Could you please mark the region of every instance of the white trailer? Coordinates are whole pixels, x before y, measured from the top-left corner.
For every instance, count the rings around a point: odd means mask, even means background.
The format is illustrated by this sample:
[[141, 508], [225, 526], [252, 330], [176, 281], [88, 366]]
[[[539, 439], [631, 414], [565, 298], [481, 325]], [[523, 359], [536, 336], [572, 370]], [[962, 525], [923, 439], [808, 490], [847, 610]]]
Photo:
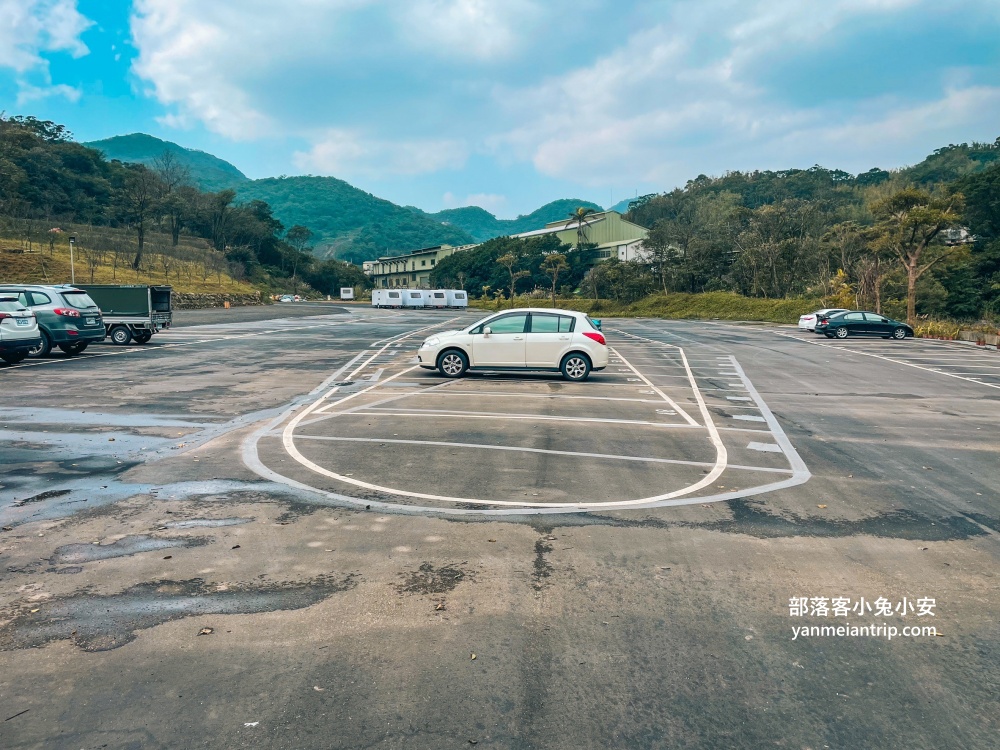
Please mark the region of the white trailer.
[[398, 308], [403, 306], [403, 300], [402, 298], [403, 290], [383, 289], [376, 289], [372, 291], [372, 306], [380, 308], [385, 307], [394, 307]]
[[341, 287], [340, 290], [340, 300], [351, 300], [355, 299], [354, 291], [354, 287]]
[[447, 297], [447, 290], [433, 290], [425, 293], [425, 306], [439, 308], [444, 308], [448, 306]]
[[407, 290], [402, 290], [404, 307], [421, 308], [425, 307], [424, 291], [419, 290], [415, 290], [405, 289]]
[[462, 290], [446, 290], [447, 306], [451, 308], [464, 308], [468, 306], [468, 300], [466, 292]]

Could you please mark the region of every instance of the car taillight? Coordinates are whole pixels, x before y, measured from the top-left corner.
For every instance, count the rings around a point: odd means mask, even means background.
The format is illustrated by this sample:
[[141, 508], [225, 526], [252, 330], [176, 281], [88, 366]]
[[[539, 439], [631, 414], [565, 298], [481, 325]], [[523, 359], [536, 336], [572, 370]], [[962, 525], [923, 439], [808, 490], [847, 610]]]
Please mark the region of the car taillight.
[[56, 308], [52, 310], [56, 315], [68, 317], [73, 317], [77, 318], [81, 317], [80, 312], [76, 310], [65, 308]]
[[584, 336], [602, 345], [606, 345], [606, 340], [602, 333], [595, 332], [583, 332]]
[[0, 320], [11, 318], [14, 317], [9, 314], [0, 312]]

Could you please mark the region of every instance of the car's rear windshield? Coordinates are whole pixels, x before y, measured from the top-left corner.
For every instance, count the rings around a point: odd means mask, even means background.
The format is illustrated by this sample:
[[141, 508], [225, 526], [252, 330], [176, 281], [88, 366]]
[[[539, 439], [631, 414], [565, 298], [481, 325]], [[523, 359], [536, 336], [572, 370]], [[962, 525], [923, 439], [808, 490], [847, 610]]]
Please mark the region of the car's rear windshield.
[[67, 304], [75, 308], [82, 309], [94, 308], [98, 306], [86, 292], [75, 291], [73, 292], [63, 292], [62, 295]]
[[12, 312], [24, 310], [24, 306], [15, 298], [0, 298], [0, 311], [7, 312]]

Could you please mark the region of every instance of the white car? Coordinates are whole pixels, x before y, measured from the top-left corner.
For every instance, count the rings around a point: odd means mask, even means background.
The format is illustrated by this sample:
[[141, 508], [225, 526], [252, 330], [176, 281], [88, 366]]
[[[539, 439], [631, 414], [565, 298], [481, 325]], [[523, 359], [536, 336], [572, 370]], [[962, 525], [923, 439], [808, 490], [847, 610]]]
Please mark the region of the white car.
[[524, 308], [504, 311], [487, 317], [466, 328], [432, 335], [424, 341], [418, 352], [418, 360], [421, 367], [439, 370], [444, 377], [459, 378], [469, 369], [506, 370], [545, 370], [561, 372], [568, 381], [584, 381], [592, 371], [604, 370], [608, 363], [608, 347], [598, 323], [581, 312], [540, 308]]
[[22, 361], [32, 349], [41, 344], [41, 337], [35, 315], [22, 304], [17, 296], [0, 294], [0, 359], [9, 364], [15, 364]]
[[811, 313], [801, 315], [798, 321], [798, 329], [815, 332], [816, 326], [819, 316], [828, 316], [837, 314], [848, 311], [842, 308], [824, 308]]

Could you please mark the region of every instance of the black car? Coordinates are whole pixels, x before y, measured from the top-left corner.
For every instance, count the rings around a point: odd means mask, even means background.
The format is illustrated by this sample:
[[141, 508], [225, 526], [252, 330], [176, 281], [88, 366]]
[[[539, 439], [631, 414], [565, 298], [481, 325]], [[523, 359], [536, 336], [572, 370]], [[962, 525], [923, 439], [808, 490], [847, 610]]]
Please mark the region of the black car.
[[818, 319], [815, 330], [816, 334], [823, 334], [829, 338], [844, 338], [858, 335], [876, 336], [901, 340], [915, 335], [913, 329], [905, 323], [897, 321], [876, 313], [864, 311], [846, 311], [829, 316], [822, 316]]

